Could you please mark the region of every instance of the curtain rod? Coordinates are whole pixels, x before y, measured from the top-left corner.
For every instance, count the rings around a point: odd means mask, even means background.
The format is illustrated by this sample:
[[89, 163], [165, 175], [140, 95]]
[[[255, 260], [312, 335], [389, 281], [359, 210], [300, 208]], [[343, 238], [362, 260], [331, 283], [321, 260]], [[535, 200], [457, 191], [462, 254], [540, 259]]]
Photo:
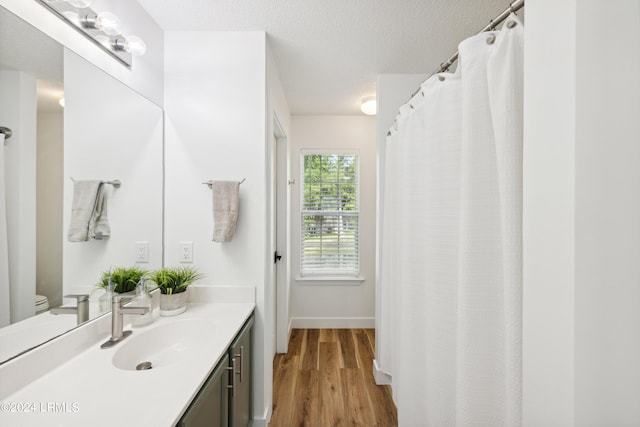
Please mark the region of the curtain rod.
[[[509, 7], [496, 17], [489, 21], [491, 22], [477, 33], [478, 34], [493, 30], [507, 18], [511, 14], [516, 12], [524, 7], [525, 0], [516, 0], [509, 4]], [[448, 60], [440, 64], [440, 67], [430, 74], [427, 80], [434, 75], [448, 70], [457, 60], [459, 55], [457, 50]], [[407, 102], [408, 102], [416, 95], [420, 92], [421, 88], [419, 87], [411, 96]]]
[[[496, 17], [489, 21], [491, 22], [477, 33], [479, 34], [489, 31], [492, 31], [512, 14], [523, 8], [526, 0], [516, 0], [509, 4], [508, 8]], [[439, 68], [432, 73], [431, 76], [438, 73], [447, 71], [451, 65], [457, 61], [459, 54], [457, 50], [448, 60], [443, 63], [441, 63]]]

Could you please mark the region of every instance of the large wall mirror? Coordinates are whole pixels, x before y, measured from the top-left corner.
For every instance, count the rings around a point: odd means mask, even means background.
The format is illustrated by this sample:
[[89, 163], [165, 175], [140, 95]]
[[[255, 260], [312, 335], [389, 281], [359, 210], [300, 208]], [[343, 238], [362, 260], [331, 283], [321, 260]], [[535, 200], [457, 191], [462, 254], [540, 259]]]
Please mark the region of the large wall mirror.
[[[0, 278], [0, 363], [77, 326], [76, 316], [71, 314], [54, 315], [45, 307], [74, 306], [77, 302], [62, 297], [69, 294], [90, 294], [90, 319], [101, 314], [97, 301], [102, 291], [95, 287], [104, 271], [114, 267], [129, 267], [135, 265], [150, 271], [162, 266], [163, 168], [163, 113], [161, 108], [51, 39], [4, 8], [0, 7], [0, 125], [11, 129], [14, 135], [1, 147], [0, 194], [5, 193], [6, 207], [0, 214], [0, 227], [6, 224], [6, 241], [0, 241], [0, 257], [6, 254]], [[74, 187], [74, 180], [122, 181], [120, 188], [106, 184], [107, 215], [111, 231], [108, 238], [78, 242], [67, 241]], [[142, 245], [148, 248], [148, 262], [136, 264], [136, 248]], [[64, 108], [59, 102], [64, 97]]]

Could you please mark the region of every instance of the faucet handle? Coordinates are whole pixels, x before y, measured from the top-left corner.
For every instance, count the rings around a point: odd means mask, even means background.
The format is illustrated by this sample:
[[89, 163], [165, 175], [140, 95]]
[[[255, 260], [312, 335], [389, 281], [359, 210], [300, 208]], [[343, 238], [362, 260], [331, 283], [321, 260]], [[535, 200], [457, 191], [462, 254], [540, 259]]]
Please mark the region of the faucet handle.
[[69, 295], [64, 295], [64, 298], [76, 298], [78, 302], [83, 302], [88, 300], [89, 299], [89, 295], [87, 294], [67, 294]]

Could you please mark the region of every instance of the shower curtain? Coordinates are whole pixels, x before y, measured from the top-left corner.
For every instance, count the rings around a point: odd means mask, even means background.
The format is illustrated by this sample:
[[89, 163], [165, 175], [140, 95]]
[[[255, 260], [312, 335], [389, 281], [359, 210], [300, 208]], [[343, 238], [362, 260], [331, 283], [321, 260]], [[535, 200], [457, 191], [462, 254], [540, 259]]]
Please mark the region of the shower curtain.
[[432, 77], [423, 84], [420, 92], [402, 107], [387, 142], [385, 158], [385, 191], [382, 244], [380, 334], [382, 352], [377, 356], [380, 369], [391, 374], [393, 393], [401, 426], [518, 426], [521, 422], [521, 316], [522, 276], [521, 272], [522, 162], [522, 118], [523, 28], [516, 16], [510, 16], [501, 31], [481, 33], [462, 42], [459, 47], [459, 64], [455, 74], [444, 73]]
[[6, 215], [6, 202], [5, 179], [5, 138], [4, 134], [0, 133], [0, 327], [9, 325], [10, 321], [10, 291], [8, 237]]

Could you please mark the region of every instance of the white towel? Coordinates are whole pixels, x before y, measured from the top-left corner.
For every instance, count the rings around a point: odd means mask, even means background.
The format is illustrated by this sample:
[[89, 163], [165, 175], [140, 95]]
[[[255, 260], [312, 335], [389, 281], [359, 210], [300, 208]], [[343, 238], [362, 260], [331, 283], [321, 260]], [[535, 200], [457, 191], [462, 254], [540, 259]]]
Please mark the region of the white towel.
[[106, 201], [104, 193], [104, 185], [101, 181], [91, 180], [85, 181], [74, 181], [74, 188], [71, 218], [68, 234], [68, 240], [71, 242], [78, 242], [87, 241], [91, 238], [96, 238], [96, 232], [102, 233], [98, 238], [100, 239], [108, 236], [110, 232], [106, 214]]
[[230, 242], [236, 229], [238, 214], [239, 188], [240, 183], [235, 181], [213, 181], [213, 210], [214, 224], [213, 241], [218, 242]]

